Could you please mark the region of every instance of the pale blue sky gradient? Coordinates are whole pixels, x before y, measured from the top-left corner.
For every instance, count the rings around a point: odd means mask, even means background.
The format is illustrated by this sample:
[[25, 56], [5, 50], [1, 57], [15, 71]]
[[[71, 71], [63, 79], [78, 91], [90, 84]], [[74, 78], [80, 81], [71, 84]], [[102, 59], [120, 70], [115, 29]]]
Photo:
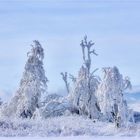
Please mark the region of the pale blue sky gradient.
[[45, 56], [44, 65], [46, 72], [46, 74], [50, 82], [48, 83], [49, 91], [56, 92], [64, 87], [63, 81], [61, 80], [60, 71], [66, 71], [76, 75], [82, 62], [80, 42], [84, 35], [87, 34], [89, 39], [92, 39], [95, 43], [96, 52], [100, 55], [98, 57], [94, 56], [93, 59], [93, 68], [101, 68], [105, 66], [118, 66], [122, 74], [131, 78], [133, 85], [140, 85], [140, 11], [140, 0], [64, 0], [0, 0], [0, 90], [8, 93], [15, 92], [18, 87], [27, 58], [26, 54], [30, 49], [30, 45], [34, 39], [39, 39], [45, 50]]

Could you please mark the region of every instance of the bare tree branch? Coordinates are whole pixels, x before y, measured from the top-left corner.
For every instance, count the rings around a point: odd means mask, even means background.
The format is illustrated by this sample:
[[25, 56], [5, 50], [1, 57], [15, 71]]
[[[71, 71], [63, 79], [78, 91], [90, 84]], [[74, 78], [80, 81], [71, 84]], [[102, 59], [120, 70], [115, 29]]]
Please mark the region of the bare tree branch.
[[69, 86], [68, 79], [67, 72], [63, 73], [64, 72], [59, 73], [62, 75], [62, 79], [64, 80], [67, 92], [69, 93]]

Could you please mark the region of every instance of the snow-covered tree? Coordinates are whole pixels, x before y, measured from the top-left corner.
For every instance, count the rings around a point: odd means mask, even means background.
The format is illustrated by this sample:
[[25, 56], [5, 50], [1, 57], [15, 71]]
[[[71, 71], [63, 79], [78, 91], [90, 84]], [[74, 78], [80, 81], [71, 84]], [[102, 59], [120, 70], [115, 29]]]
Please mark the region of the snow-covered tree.
[[25, 65], [25, 70], [21, 79], [19, 88], [7, 107], [7, 109], [6, 114], [8, 115], [11, 111], [11, 115], [13, 113], [18, 117], [26, 118], [30, 117], [31, 118], [36, 110], [39, 106], [41, 98], [41, 94], [42, 96], [45, 92], [46, 94], [47, 85], [47, 81], [48, 81], [45, 75], [45, 71], [43, 67], [44, 51], [39, 41], [35, 40], [34, 39], [31, 51], [27, 53], [28, 59]]
[[123, 77], [119, 72], [118, 68], [116, 67], [110, 68], [112, 67], [106, 67], [108, 68], [103, 68], [104, 73], [104, 77], [98, 88], [97, 92], [96, 92], [101, 111], [106, 119], [109, 121], [115, 122], [115, 123], [117, 127], [124, 126], [128, 120], [128, 110], [126, 101], [125, 101], [123, 96], [124, 90], [128, 89], [126, 88], [131, 88], [131, 83], [127, 76], [124, 80]]
[[92, 47], [95, 44], [91, 42], [93, 41], [87, 41], [87, 37], [86, 35], [83, 41], [82, 39], [80, 46], [81, 44], [83, 57], [84, 64], [81, 68], [79, 72], [78, 77], [74, 79], [74, 87], [71, 93], [71, 99], [75, 108], [78, 109], [79, 113], [82, 114], [87, 115], [91, 118], [96, 119], [98, 119], [100, 114], [100, 109], [98, 104], [97, 99], [95, 96], [95, 92], [97, 88], [99, 83], [99, 79], [94, 75], [95, 69], [92, 73], [91, 70], [91, 55], [93, 54], [97, 55]]

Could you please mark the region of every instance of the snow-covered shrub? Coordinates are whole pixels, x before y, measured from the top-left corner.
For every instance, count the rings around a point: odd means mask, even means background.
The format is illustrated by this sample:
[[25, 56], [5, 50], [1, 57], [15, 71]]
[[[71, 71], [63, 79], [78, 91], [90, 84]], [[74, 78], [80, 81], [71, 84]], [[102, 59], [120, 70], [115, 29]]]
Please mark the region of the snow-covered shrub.
[[43, 49], [40, 43], [36, 40], [35, 40], [31, 50], [27, 55], [28, 57], [28, 59], [25, 66], [25, 71], [24, 71], [22, 79], [21, 79], [19, 88], [16, 93], [15, 95], [7, 105], [3, 107], [2, 111], [5, 115], [10, 117], [11, 116], [26, 118], [31, 118], [37, 108], [39, 108], [39, 106], [42, 93], [43, 95], [46, 91], [47, 85], [47, 81], [48, 81], [45, 75], [45, 71], [43, 67], [43, 63], [44, 53]]
[[59, 116], [64, 115], [69, 112], [70, 113], [71, 113], [72, 107], [71, 103], [64, 97], [61, 96], [56, 94], [51, 94], [47, 96], [43, 103], [45, 105], [42, 105], [41, 109], [40, 107], [41, 113], [43, 118], [54, 117], [55, 117]]
[[112, 67], [107, 67], [109, 68], [103, 68], [104, 73], [104, 77], [98, 88], [97, 92], [96, 93], [100, 107], [101, 111], [106, 119], [110, 121], [115, 122], [118, 127], [121, 126], [125, 125], [128, 120], [128, 112], [129, 112], [126, 101], [123, 96], [124, 90], [128, 88], [131, 88], [131, 84], [128, 78], [123, 79], [123, 77], [119, 72], [118, 68], [116, 67], [110, 68]]
[[62, 100], [63, 96], [56, 94], [48, 94], [45, 98], [43, 102], [41, 103], [44, 104], [48, 104], [49, 102]]
[[45, 106], [45, 107], [42, 112], [42, 114], [44, 118], [53, 117], [64, 115], [65, 111], [68, 109], [66, 105], [63, 103], [58, 102], [54, 101], [53, 101], [49, 103]]

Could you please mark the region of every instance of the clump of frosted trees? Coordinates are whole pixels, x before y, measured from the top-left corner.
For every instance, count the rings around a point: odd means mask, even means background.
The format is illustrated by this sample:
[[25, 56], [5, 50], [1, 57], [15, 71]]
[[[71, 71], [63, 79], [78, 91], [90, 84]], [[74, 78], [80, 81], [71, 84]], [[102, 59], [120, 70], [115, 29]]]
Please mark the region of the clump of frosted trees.
[[128, 77], [123, 78], [123, 77], [119, 72], [118, 68], [116, 67], [110, 68], [112, 67], [103, 68], [103, 70], [104, 76], [102, 81], [100, 77], [95, 75], [95, 72], [99, 69], [93, 69], [93, 71], [91, 70], [91, 66], [92, 62], [91, 55], [95, 55], [98, 56], [93, 47], [94, 45], [95, 44], [91, 42], [93, 41], [87, 41], [87, 36], [85, 36], [80, 45], [81, 45], [83, 58], [83, 64], [80, 69], [77, 77], [75, 77], [70, 74], [70, 78], [72, 79], [73, 83], [73, 84], [70, 91], [70, 86], [68, 87], [69, 91], [69, 99], [71, 102], [73, 106], [72, 106], [74, 111], [75, 109], [78, 114], [87, 116], [92, 119], [103, 120], [115, 123], [116, 127], [126, 126], [127, 122], [131, 120], [133, 120], [133, 116], [132, 111], [128, 109], [126, 100], [125, 100], [123, 95], [125, 90], [127, 89], [131, 89], [131, 83]]
[[[44, 51], [41, 45], [38, 40], [33, 41], [32, 50], [26, 54], [28, 58], [26, 63], [24, 72], [22, 78], [20, 82], [19, 88], [14, 96], [9, 103], [2, 105], [0, 108], [1, 115], [9, 117], [13, 116], [17, 118], [30, 118], [34, 119], [39, 118], [45, 118], [59, 116], [67, 114], [67, 115], [75, 113], [76, 114], [86, 116], [91, 119], [105, 121], [114, 122], [117, 127], [125, 126], [130, 119], [129, 110], [126, 101], [123, 96], [125, 90], [131, 87], [131, 83], [128, 77], [123, 78], [119, 71], [117, 67], [110, 68], [112, 67], [103, 68], [104, 76], [102, 81], [100, 77], [95, 75], [95, 72], [99, 69], [92, 69], [91, 64], [92, 66], [92, 55], [98, 56], [95, 51], [93, 42], [87, 40], [87, 36], [85, 36], [80, 45], [81, 45], [83, 59], [83, 63], [78, 73], [78, 76], [74, 76], [65, 72], [61, 72], [62, 78], [65, 84], [68, 95], [67, 97], [63, 97], [59, 95], [55, 94], [48, 94], [47, 89], [47, 84], [48, 80], [45, 75], [45, 71], [43, 67]], [[71, 85], [69, 79], [73, 80]]]

